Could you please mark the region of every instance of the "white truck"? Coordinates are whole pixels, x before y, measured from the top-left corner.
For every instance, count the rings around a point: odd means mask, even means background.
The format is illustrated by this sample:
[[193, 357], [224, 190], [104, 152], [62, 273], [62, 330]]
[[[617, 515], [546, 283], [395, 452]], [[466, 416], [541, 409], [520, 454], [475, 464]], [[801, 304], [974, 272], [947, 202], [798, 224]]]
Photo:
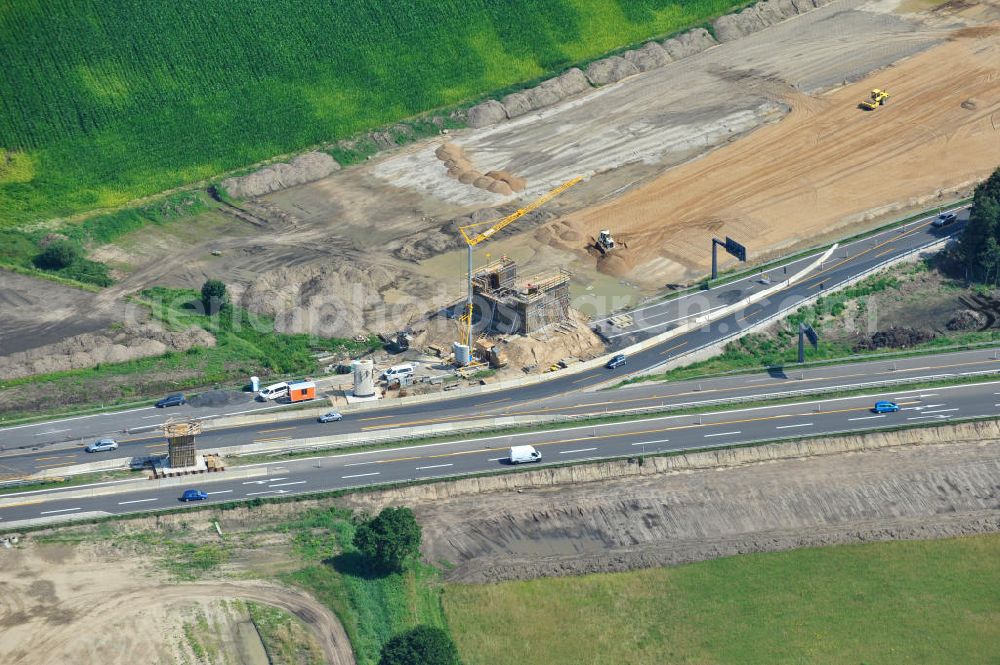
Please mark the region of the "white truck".
[[531, 462], [540, 462], [542, 458], [541, 454], [531, 445], [524, 445], [520, 446], [514, 446], [509, 449], [509, 460], [510, 464], [515, 464]]

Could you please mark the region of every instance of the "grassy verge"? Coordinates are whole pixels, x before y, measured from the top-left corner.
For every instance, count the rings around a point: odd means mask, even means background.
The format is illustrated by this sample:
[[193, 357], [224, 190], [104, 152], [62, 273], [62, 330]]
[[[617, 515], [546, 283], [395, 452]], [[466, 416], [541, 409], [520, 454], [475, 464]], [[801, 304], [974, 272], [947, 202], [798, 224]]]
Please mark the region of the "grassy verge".
[[[1000, 534], [947, 540], [850, 545], [731, 557], [671, 568], [488, 585], [447, 585], [444, 595], [444, 609], [466, 665], [570, 665], [593, 662], [644, 664], [677, 663], [753, 664], [800, 663], [823, 664], [994, 663], [1000, 639], [1000, 594]], [[507, 627], [516, 627], [517, 639], [511, 639]]]
[[378, 347], [380, 343], [374, 335], [361, 343], [348, 339], [319, 337], [302, 334], [276, 333], [272, 319], [254, 315], [239, 307], [227, 307], [214, 316], [205, 316], [192, 304], [198, 300], [195, 291], [157, 288], [143, 292], [140, 303], [150, 307], [153, 317], [176, 331], [198, 326], [212, 333], [216, 340], [215, 347], [193, 347], [185, 352], [172, 352], [159, 356], [77, 370], [0, 381], [0, 391], [16, 390], [30, 385], [31, 390], [15, 396], [11, 401], [21, 406], [9, 408], [0, 422], [38, 416], [40, 412], [52, 414], [76, 405], [89, 405], [99, 400], [103, 407], [135, 403], [141, 397], [154, 397], [166, 392], [209, 386], [231, 386], [239, 390], [250, 375], [257, 375], [265, 379], [317, 373], [319, 369], [315, 353], [358, 354]]

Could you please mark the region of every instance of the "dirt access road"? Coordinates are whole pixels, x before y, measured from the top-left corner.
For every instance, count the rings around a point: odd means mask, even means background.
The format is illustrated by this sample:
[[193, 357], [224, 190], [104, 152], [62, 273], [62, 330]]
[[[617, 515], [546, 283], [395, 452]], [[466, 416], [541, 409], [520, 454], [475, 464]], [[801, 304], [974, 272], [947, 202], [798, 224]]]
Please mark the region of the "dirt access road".
[[[141, 558], [125, 549], [91, 544], [65, 545], [28, 542], [16, 549], [0, 551], [0, 659], [6, 665], [49, 665], [53, 663], [77, 663], [81, 665], [125, 665], [188, 662], [187, 641], [182, 627], [183, 619], [199, 613], [223, 632], [236, 632], [231, 617], [220, 616], [220, 601], [240, 599], [278, 607], [300, 618], [314, 635], [329, 664], [354, 665], [353, 653], [343, 627], [329, 609], [301, 591], [264, 583], [237, 581], [169, 584], [165, 574], [141, 567]], [[236, 643], [230, 649], [225, 662], [240, 662]]]

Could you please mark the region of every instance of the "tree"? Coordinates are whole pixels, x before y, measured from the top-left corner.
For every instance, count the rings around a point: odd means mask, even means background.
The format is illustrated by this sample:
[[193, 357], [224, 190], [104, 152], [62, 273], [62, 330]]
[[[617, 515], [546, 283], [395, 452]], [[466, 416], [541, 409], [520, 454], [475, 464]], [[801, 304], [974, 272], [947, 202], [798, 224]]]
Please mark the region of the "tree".
[[76, 262], [80, 257], [80, 248], [75, 244], [68, 240], [55, 240], [44, 249], [33, 261], [36, 267], [46, 270], [59, 270], [69, 266]]
[[958, 250], [959, 263], [965, 268], [969, 279], [991, 283], [1000, 283], [1000, 209], [1000, 167], [990, 177], [976, 188], [969, 221], [964, 230]]
[[457, 650], [449, 634], [442, 629], [428, 626], [418, 626], [389, 640], [382, 648], [379, 665], [461, 665]]
[[421, 539], [421, 529], [410, 508], [391, 508], [384, 509], [374, 518], [358, 526], [354, 536], [354, 544], [369, 560], [374, 568], [384, 571], [397, 571], [402, 569], [406, 559], [418, 552]]
[[201, 289], [201, 300], [206, 314], [215, 314], [226, 303], [226, 287], [224, 283], [218, 280], [212, 279], [208, 279], [203, 285]]

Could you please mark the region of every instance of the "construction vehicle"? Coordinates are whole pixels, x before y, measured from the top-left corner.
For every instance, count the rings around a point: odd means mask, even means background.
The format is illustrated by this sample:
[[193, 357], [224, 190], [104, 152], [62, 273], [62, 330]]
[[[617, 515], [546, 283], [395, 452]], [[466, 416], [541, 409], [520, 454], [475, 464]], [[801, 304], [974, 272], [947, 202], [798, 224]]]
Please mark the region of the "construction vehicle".
[[582, 181], [583, 177], [576, 177], [560, 185], [524, 207], [494, 223], [485, 230], [476, 232], [476, 229], [490, 222], [479, 222], [459, 227], [459, 231], [467, 244], [468, 250], [467, 297], [465, 312], [458, 318], [464, 327], [462, 344], [471, 350], [473, 346], [472, 331], [473, 303], [473, 285], [472, 280], [473, 272], [472, 259], [473, 247], [489, 239], [521, 217], [535, 210], [565, 191]]
[[603, 254], [606, 254], [615, 248], [616, 244], [610, 230], [606, 229], [600, 231], [596, 244], [597, 249]]
[[880, 89], [873, 89], [870, 94], [870, 99], [863, 100], [859, 105], [859, 107], [864, 110], [875, 110], [880, 106], [886, 104], [890, 95], [887, 91]]

